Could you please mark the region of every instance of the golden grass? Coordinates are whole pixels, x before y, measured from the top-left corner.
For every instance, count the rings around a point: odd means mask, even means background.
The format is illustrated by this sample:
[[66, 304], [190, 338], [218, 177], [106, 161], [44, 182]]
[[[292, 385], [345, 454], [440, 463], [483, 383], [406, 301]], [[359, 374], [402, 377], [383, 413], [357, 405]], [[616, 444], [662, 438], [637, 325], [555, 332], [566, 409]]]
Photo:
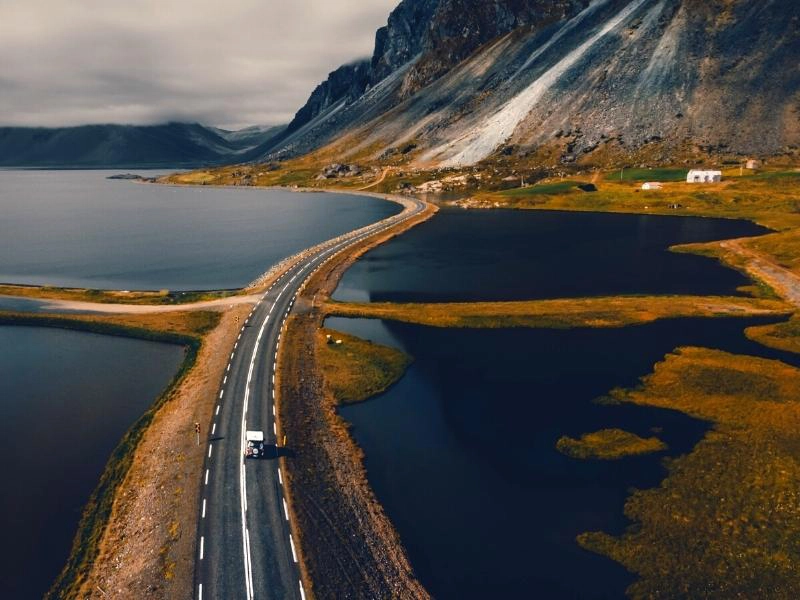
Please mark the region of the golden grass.
[[780, 323], [767, 325], [750, 327], [745, 330], [746, 336], [751, 339], [766, 346], [777, 349], [791, 352], [800, 353], [800, 317], [795, 316], [788, 321]]
[[800, 275], [800, 229], [762, 236], [743, 241], [745, 245], [750, 248], [773, 258], [777, 264], [794, 272]]
[[577, 327], [618, 327], [651, 322], [658, 319], [682, 317], [747, 317], [751, 316], [789, 314], [792, 309], [779, 300], [731, 297], [671, 296], [619, 296], [588, 298], [500, 302], [409, 304], [387, 303], [357, 303], [327, 302], [324, 307], [327, 314], [349, 317], [390, 319], [429, 326], [483, 328], [522, 327], [572, 328]]
[[157, 305], [167, 305], [180, 304], [228, 297], [233, 295], [237, 292], [227, 290], [219, 291], [202, 291], [172, 292], [168, 290], [152, 291], [135, 291], [101, 290], [82, 288], [66, 288], [46, 286], [7, 285], [0, 285], [0, 295], [33, 298], [66, 300], [118, 304]]
[[[328, 329], [321, 329], [317, 335], [316, 346], [317, 358], [325, 383], [338, 403], [343, 404], [361, 402], [386, 390], [402, 377], [412, 360], [409, 356], [398, 350]], [[331, 335], [333, 340], [342, 340], [342, 344], [327, 343], [326, 335]]]
[[[642, 191], [640, 182], [615, 181], [612, 174], [597, 182], [598, 192], [585, 193], [563, 182], [563, 193], [551, 193], [562, 180], [543, 181], [540, 185], [548, 190], [547, 194], [536, 194], [537, 186], [508, 193], [498, 192], [477, 192], [474, 199], [491, 204], [498, 202], [506, 208], [639, 213], [677, 215], [710, 216], [728, 218], [750, 219], [769, 227], [781, 231], [800, 227], [800, 172], [776, 172], [763, 176], [752, 176], [728, 178], [720, 184], [689, 184], [681, 182], [666, 182], [662, 190]], [[671, 208], [677, 204], [680, 208]]]
[[217, 326], [221, 313], [209, 311], [189, 311], [137, 314], [123, 314], [117, 315], [33, 313], [6, 311], [0, 311], [0, 325], [24, 324], [79, 329], [101, 333], [118, 333], [122, 335], [127, 331], [134, 337], [149, 337], [145, 332], [162, 333], [180, 336], [200, 337]]
[[669, 474], [658, 488], [634, 492], [626, 503], [625, 514], [636, 523], [620, 538], [596, 531], [579, 535], [578, 542], [585, 548], [611, 557], [641, 577], [627, 592], [634, 598], [712, 597], [729, 598], [796, 598], [800, 592], [800, 428], [800, 370], [780, 362], [700, 348], [681, 348], [656, 366], [654, 373], [644, 378], [639, 389], [614, 391], [613, 396], [620, 401], [675, 410], [711, 422], [714, 426], [690, 454], [668, 462]]
[[564, 436], [557, 441], [556, 448], [562, 453], [573, 458], [588, 459], [613, 460], [620, 459], [625, 457], [652, 453], [664, 450], [668, 447], [657, 437], [643, 438], [633, 433], [618, 429], [605, 429], [592, 433], [585, 434], [579, 439]]

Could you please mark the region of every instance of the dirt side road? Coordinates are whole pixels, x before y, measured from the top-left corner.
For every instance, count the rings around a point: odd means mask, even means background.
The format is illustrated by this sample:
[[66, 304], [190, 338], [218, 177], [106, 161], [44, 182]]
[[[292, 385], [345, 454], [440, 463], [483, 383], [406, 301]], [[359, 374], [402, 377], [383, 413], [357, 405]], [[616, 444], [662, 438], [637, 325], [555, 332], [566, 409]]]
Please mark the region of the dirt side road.
[[732, 253], [742, 261], [742, 266], [748, 274], [767, 283], [783, 298], [794, 305], [800, 307], [800, 277], [795, 273], [775, 263], [770, 257], [751, 248], [746, 245], [746, 240], [738, 239], [720, 242], [720, 246], [727, 251]]

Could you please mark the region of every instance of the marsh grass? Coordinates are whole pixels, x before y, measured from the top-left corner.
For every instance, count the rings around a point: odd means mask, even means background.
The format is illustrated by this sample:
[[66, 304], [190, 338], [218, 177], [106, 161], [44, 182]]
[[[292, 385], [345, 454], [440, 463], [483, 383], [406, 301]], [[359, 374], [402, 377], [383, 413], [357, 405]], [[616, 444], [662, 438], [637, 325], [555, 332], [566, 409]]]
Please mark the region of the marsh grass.
[[0, 285], [0, 295], [30, 298], [66, 300], [115, 304], [157, 305], [175, 305], [229, 297], [237, 294], [239, 290], [199, 291], [171, 291], [167, 290], [151, 291], [131, 291], [103, 290], [84, 288], [68, 288], [48, 286]]
[[643, 378], [640, 388], [613, 392], [619, 401], [680, 411], [714, 426], [690, 454], [667, 462], [669, 476], [655, 489], [635, 491], [625, 504], [625, 514], [635, 523], [619, 538], [599, 531], [581, 534], [577, 540], [585, 548], [610, 557], [641, 577], [627, 592], [634, 598], [700, 597], [751, 598], [796, 598], [800, 592], [800, 471], [800, 370], [777, 361], [735, 355], [704, 348], [681, 348], [656, 366], [653, 374]]
[[[383, 392], [401, 378], [412, 361], [411, 357], [396, 349], [380, 345], [329, 329], [321, 329], [317, 336], [317, 357], [325, 383], [329, 388], [337, 402], [341, 404], [358, 403]], [[342, 344], [327, 343], [326, 335], [331, 335], [333, 340], [342, 340]]]
[[436, 327], [497, 328], [510, 327], [571, 328], [578, 327], [620, 327], [651, 322], [658, 319], [684, 317], [745, 317], [757, 315], [789, 315], [792, 309], [779, 300], [738, 297], [664, 296], [616, 296], [608, 297], [499, 302], [407, 304], [393, 303], [347, 303], [330, 301], [325, 304], [326, 314], [351, 317], [389, 319]]
[[643, 438], [633, 433], [618, 429], [605, 429], [592, 433], [588, 433], [577, 439], [564, 436], [557, 441], [556, 448], [562, 453], [573, 458], [584, 459], [615, 460], [630, 456], [647, 454], [665, 450], [667, 446], [658, 437]]

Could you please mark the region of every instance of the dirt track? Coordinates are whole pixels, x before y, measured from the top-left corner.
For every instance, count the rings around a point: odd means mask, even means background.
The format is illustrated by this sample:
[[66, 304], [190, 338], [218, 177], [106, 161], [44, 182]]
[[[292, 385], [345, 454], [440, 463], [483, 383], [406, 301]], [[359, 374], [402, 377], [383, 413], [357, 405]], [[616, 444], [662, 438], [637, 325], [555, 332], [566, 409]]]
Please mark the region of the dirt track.
[[800, 276], [772, 261], [769, 257], [746, 246], [743, 240], [728, 240], [720, 243], [721, 247], [733, 253], [744, 260], [744, 268], [750, 275], [767, 283], [783, 298], [794, 305], [800, 307]]

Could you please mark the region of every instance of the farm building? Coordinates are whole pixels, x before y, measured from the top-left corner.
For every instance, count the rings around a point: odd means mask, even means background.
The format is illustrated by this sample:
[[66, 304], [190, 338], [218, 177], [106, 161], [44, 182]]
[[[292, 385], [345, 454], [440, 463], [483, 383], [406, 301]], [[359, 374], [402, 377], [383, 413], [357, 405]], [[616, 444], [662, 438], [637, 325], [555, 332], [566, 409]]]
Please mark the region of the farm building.
[[641, 189], [644, 190], [659, 190], [663, 188], [663, 187], [662, 183], [658, 182], [646, 182], [642, 185]]
[[720, 182], [722, 178], [722, 172], [717, 170], [690, 170], [687, 176], [687, 183], [705, 183]]
[[746, 161], [746, 169], [750, 170], [754, 170], [759, 168], [761, 167], [761, 163], [759, 160], [755, 159], [750, 159]]

